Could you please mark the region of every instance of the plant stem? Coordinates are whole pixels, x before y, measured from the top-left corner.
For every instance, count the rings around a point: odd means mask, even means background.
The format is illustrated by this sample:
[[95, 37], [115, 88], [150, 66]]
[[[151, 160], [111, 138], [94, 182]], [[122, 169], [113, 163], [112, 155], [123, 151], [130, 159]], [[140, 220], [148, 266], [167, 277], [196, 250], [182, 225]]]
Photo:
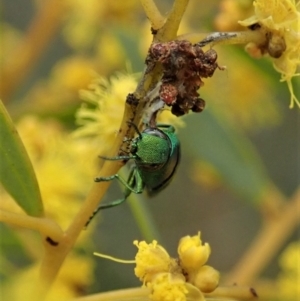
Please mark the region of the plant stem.
[[143, 199], [142, 198], [135, 194], [131, 194], [129, 198], [129, 202], [128, 203], [137, 225], [146, 241], [158, 240], [158, 241], [162, 242], [159, 231], [158, 230], [152, 215], [148, 208]]
[[0, 221], [4, 222], [8, 224], [38, 231], [40, 233], [44, 236], [50, 236], [54, 241], [58, 241], [62, 239], [63, 232], [57, 224], [52, 220], [47, 218], [28, 216], [30, 215], [19, 214], [5, 211], [0, 209]]
[[212, 47], [216, 45], [242, 44], [246, 44], [250, 42], [254, 42], [256, 44], [262, 44], [265, 40], [265, 36], [259, 29], [254, 31], [249, 31], [229, 32], [225, 32], [203, 33], [192, 33], [181, 35], [176, 38], [179, 40], [187, 40], [193, 43], [197, 43], [203, 46], [210, 45], [208, 46]]
[[161, 29], [156, 36], [157, 40], [162, 41], [169, 41], [176, 38], [177, 32], [182, 18], [187, 6], [189, 2], [189, 0], [175, 0], [171, 12], [170, 12], [164, 25]]
[[[127, 111], [128, 120], [130, 120], [138, 126], [142, 117], [142, 113], [145, 106], [145, 102], [147, 102], [147, 98], [146, 95], [156, 87], [159, 80], [160, 80], [162, 72], [161, 66], [162, 65], [158, 64], [150, 71], [146, 68], [140, 81], [133, 95], [139, 102], [136, 108], [132, 109], [129, 105], [125, 104], [125, 115]], [[156, 35], [154, 35], [154, 41], [166, 42], [176, 38], [177, 31], [182, 17], [184, 13], [189, 0], [175, 0], [171, 11], [167, 18], [163, 27], [159, 29]], [[130, 138], [133, 134], [133, 131], [128, 133]]]
[[[41, 285], [42, 289], [39, 295], [42, 296], [49, 290], [64, 260], [74, 245], [78, 236], [96, 207], [98, 206], [111, 182], [101, 182], [93, 184], [91, 189], [79, 212], [77, 214], [65, 233], [65, 235], [58, 245], [54, 246], [45, 242], [45, 254], [41, 264], [40, 273], [42, 281]], [[147, 101], [146, 96], [150, 89], [154, 87], [159, 79], [161, 74], [159, 68], [155, 68], [150, 71], [145, 70], [143, 75], [133, 95], [135, 102], [126, 102], [125, 106], [125, 110], [120, 129], [118, 132], [112, 151], [112, 156], [117, 156], [124, 142], [124, 137], [127, 140], [133, 137], [135, 131], [128, 121], [130, 121], [137, 125], [140, 124], [145, 103]], [[176, 0], [161, 33], [159, 30], [159, 34], [162, 41], [166, 41], [175, 36], [181, 19], [186, 7], [188, 0]], [[106, 160], [102, 168], [99, 173], [100, 177], [110, 176], [117, 173], [119, 169], [123, 164], [122, 162]], [[150, 5], [151, 2], [143, 1]]]
[[[97, 183], [93, 183], [92, 187], [86, 199], [81, 208], [66, 231], [64, 236], [57, 246], [45, 243], [45, 254], [41, 264], [40, 273], [40, 277], [43, 283], [43, 291], [40, 295], [46, 294], [55, 279], [60, 268], [66, 257], [73, 247], [80, 233], [84, 228], [86, 223], [99, 203], [102, 199], [110, 183], [111, 182], [101, 182]], [[121, 166], [119, 162], [115, 161], [110, 161], [106, 160], [98, 176], [108, 176], [116, 173]], [[113, 152], [116, 156], [119, 150], [119, 146], [122, 142], [122, 136], [118, 135]]]
[[262, 229], [244, 256], [228, 276], [226, 282], [230, 284], [232, 283], [247, 284], [252, 283], [259, 274], [270, 261], [280, 248], [300, 222], [300, 188], [299, 188], [289, 202], [286, 203], [279, 216], [275, 216], [271, 219], [266, 220]]
[[163, 25], [165, 21], [164, 17], [162, 16], [155, 3], [153, 0], [140, 0], [146, 15], [149, 20], [151, 24], [151, 27], [156, 30], [161, 28]]
[[77, 298], [71, 301], [122, 301], [143, 300], [149, 300], [148, 296], [150, 292], [149, 289], [140, 287], [138, 288], [125, 289], [113, 291], [103, 293], [95, 294], [83, 297]]
[[[96, 294], [91, 295], [74, 299], [71, 301], [116, 301], [149, 300], [149, 296], [150, 292], [149, 289], [141, 287], [142, 288], [137, 288], [125, 289], [108, 292]], [[228, 300], [253, 300], [257, 299], [257, 296], [255, 290], [249, 287], [229, 286], [223, 286], [218, 288], [211, 293], [204, 294], [207, 301], [208, 300]]]
[[221, 286], [216, 288], [213, 292], [204, 295], [208, 301], [211, 297], [214, 300], [221, 300], [223, 299], [228, 300], [232, 300], [232, 299], [241, 301], [242, 300], [257, 300], [258, 295], [257, 294], [255, 289], [247, 286], [239, 286], [236, 285], [232, 286]]

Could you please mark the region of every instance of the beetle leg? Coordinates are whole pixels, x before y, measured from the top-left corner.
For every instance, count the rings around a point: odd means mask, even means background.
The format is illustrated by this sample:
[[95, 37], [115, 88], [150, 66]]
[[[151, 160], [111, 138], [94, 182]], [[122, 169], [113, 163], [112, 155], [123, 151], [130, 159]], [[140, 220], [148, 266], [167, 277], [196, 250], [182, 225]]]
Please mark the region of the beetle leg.
[[[111, 181], [115, 179], [119, 180], [128, 190], [137, 194], [141, 193], [143, 190], [143, 185], [142, 180], [136, 166], [134, 166], [130, 173], [127, 181], [126, 181], [121, 177], [117, 174], [111, 175], [113, 176], [103, 177], [97, 177], [93, 180], [96, 182], [109, 181]], [[136, 189], [135, 187], [136, 185]]]
[[136, 167], [134, 166], [130, 172], [127, 182], [117, 174], [107, 177], [98, 177], [94, 179], [95, 182], [108, 181], [110, 181], [114, 179], [117, 179], [126, 187], [123, 198], [119, 199], [108, 204], [101, 205], [97, 208], [96, 209], [90, 217], [85, 226], [86, 227], [87, 227], [93, 218], [100, 210], [109, 208], [114, 207], [121, 204], [127, 199], [129, 195], [133, 192], [137, 194], [142, 193], [144, 186], [141, 178]]
[[141, 193], [141, 189], [135, 189], [135, 181], [136, 173], [136, 168], [133, 168], [130, 173], [127, 181], [125, 180], [117, 174], [111, 175], [113, 176], [103, 177], [97, 177], [93, 180], [96, 182], [109, 181], [111, 181], [115, 179], [119, 180], [130, 192], [139, 193]]
[[142, 193], [144, 188], [144, 184], [140, 174], [137, 168], [134, 168], [133, 176], [135, 183], [135, 185], [131, 187], [135, 187], [134, 191], [133, 189], [132, 192], [134, 192], [135, 194], [139, 194]]
[[116, 174], [111, 176], [105, 177], [98, 177], [94, 178], [95, 183], [96, 182], [109, 181], [110, 181], [114, 179], [119, 177], [118, 174]]
[[140, 175], [139, 174], [134, 166], [130, 172], [127, 182], [122, 178], [121, 177], [117, 177], [117, 178], [125, 187], [124, 195], [122, 199], [119, 199], [110, 203], [110, 204], [100, 206], [100, 209], [104, 209], [113, 207], [118, 205], [124, 202], [129, 196], [132, 192], [136, 194], [142, 193], [143, 189], [143, 184], [141, 181]]

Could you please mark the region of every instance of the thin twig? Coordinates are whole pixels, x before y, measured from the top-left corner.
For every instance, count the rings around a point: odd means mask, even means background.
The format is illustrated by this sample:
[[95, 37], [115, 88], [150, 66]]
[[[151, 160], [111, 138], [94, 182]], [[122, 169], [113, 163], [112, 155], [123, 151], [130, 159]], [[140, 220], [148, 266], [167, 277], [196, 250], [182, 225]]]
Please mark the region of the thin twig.
[[[43, 290], [40, 295], [46, 294], [54, 280], [65, 258], [71, 250], [83, 228], [96, 207], [98, 206], [111, 182], [100, 182], [93, 184], [89, 193], [80, 210], [68, 228], [63, 239], [55, 247], [50, 244], [45, 243], [45, 255], [41, 265], [41, 272], [42, 286]], [[120, 129], [117, 135], [111, 152], [112, 156], [117, 156], [124, 142], [124, 138], [130, 139], [134, 136], [134, 131], [128, 121], [132, 121], [137, 125], [139, 125], [142, 117], [146, 95], [149, 91], [158, 81], [160, 77], [159, 68], [155, 68], [149, 72], [145, 71], [135, 91], [129, 99], [134, 101], [127, 101], [125, 105], [125, 110]], [[166, 41], [176, 34], [175, 29], [177, 29], [186, 6], [189, 0], [176, 0], [173, 8], [169, 16], [170, 20], [165, 21], [168, 24], [164, 26], [164, 33], [160, 33], [160, 37], [162, 41]], [[119, 169], [123, 164], [122, 162], [106, 160], [98, 175], [102, 177], [109, 176], [117, 173]]]
[[151, 241], [155, 239], [156, 240], [161, 242], [163, 240], [162, 239], [154, 221], [154, 218], [146, 203], [142, 200], [135, 194], [131, 194], [129, 198], [128, 199], [128, 203], [136, 223], [142, 235], [146, 241]]
[[265, 224], [246, 253], [229, 275], [226, 282], [230, 284], [237, 283], [240, 285], [245, 285], [253, 282], [260, 273], [267, 265], [293, 232], [300, 222], [300, 187], [291, 199], [284, 207], [281, 211], [281, 215], [277, 216], [272, 219], [268, 218], [265, 222]]
[[[76, 298], [71, 301], [128, 301], [139, 300], [137, 301], [146, 300], [150, 300], [149, 297], [150, 291], [146, 288], [141, 287], [139, 288], [135, 288], [125, 289], [108, 292], [90, 295], [88, 296]], [[256, 291], [252, 288], [244, 286], [245, 287], [233, 286], [221, 286], [211, 293], [204, 294], [207, 301], [208, 300], [228, 300], [257, 300], [257, 296]]]
[[[43, 282], [43, 288], [44, 290], [41, 295], [45, 294], [50, 288], [58, 273], [60, 268], [66, 257], [73, 247], [80, 233], [84, 228], [86, 223], [101, 200], [110, 184], [110, 182], [100, 182], [98, 183], [93, 183], [92, 187], [88, 195], [81, 208], [66, 231], [64, 237], [57, 246], [53, 247], [51, 244], [45, 243], [45, 253], [41, 264], [40, 273], [40, 277]], [[119, 162], [115, 161], [105, 161], [104, 165], [100, 172], [102, 177], [117, 173], [120, 166]], [[118, 137], [116, 145], [114, 149], [114, 153], [117, 154], [119, 149], [120, 141], [121, 137]]]
[[218, 45], [244, 44], [248, 44], [249, 42], [253, 42], [257, 44], [262, 44], [265, 40], [265, 35], [260, 31], [240, 31], [238, 32], [224, 32], [202, 33], [192, 33], [181, 35], [176, 38], [179, 40], [187, 40], [193, 43], [198, 43], [201, 47], [209, 45], [211, 47]]
[[175, 0], [171, 12], [170, 12], [164, 25], [161, 29], [156, 36], [156, 38], [160, 41], [169, 41], [175, 39], [176, 39], [177, 32], [182, 18], [187, 6], [189, 2], [189, 0]]
[[29, 229], [37, 231], [44, 236], [49, 236], [49, 234], [54, 241], [60, 241], [63, 235], [63, 232], [57, 224], [52, 220], [47, 218], [39, 217], [35, 217], [23, 214], [19, 214], [5, 211], [0, 209], [0, 221], [4, 222], [11, 225]]
[[83, 297], [79, 297], [71, 301], [120, 301], [120, 300], [124, 301], [145, 300], [149, 300], [148, 296], [149, 296], [150, 292], [149, 289], [145, 288], [137, 287], [139, 288], [134, 288], [118, 290], [102, 293], [95, 294]]
[[217, 300], [220, 300], [224, 299], [227, 300], [232, 300], [232, 299], [241, 301], [242, 300], [257, 300], [258, 296], [258, 295], [255, 289], [247, 286], [238, 286], [236, 285], [232, 286], [222, 286], [218, 287], [211, 293], [205, 294], [205, 295], [208, 301], [212, 297], [214, 301], [218, 298], [221, 298]]

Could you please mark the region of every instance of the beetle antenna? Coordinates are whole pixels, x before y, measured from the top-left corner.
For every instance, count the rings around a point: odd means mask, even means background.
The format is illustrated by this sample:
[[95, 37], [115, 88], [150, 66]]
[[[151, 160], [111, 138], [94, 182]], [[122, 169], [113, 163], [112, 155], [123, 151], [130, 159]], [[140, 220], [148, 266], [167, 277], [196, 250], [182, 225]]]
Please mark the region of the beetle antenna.
[[133, 156], [124, 156], [108, 157], [99, 155], [98, 157], [105, 160], [115, 161], [122, 160], [126, 160], [135, 159], [135, 157]]
[[128, 121], [127, 123], [132, 126], [133, 126], [135, 130], [138, 134], [140, 139], [142, 139], [142, 135], [137, 126], [135, 126], [137, 125], [132, 122]]

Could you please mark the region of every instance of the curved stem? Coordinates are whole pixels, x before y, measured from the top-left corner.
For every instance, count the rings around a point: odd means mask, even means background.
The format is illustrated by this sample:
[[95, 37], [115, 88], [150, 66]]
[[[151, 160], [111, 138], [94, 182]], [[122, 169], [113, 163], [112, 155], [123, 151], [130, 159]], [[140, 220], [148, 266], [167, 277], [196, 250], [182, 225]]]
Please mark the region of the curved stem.
[[[93, 183], [92, 187], [80, 210], [66, 231], [65, 235], [59, 244], [54, 246], [45, 242], [45, 254], [41, 264], [40, 273], [42, 281], [40, 297], [48, 291], [54, 280], [63, 262], [75, 243], [77, 238], [95, 209], [98, 206], [111, 182], [100, 182], [98, 183]], [[152, 70], [145, 70], [143, 75], [134, 93], [129, 95], [125, 105], [125, 110], [120, 129], [118, 132], [112, 151], [111, 157], [118, 156], [124, 142], [124, 138], [131, 139], [136, 131], [132, 126], [133, 123], [139, 126], [147, 99], [146, 95], [156, 84], [160, 77], [161, 73], [159, 67]], [[181, 19], [188, 1], [189, 0], [176, 0], [163, 30], [160, 34], [160, 38], [164, 41], [170, 40], [173, 36], [175, 37]], [[106, 160], [98, 176], [101, 177], [107, 177], [117, 173], [123, 162]], [[152, 3], [149, 1], [144, 1], [144, 3]]]
[[52, 220], [48, 218], [40, 217], [35, 217], [22, 214], [19, 214], [5, 211], [0, 209], [0, 221], [4, 222], [8, 224], [25, 228], [35, 230], [42, 234], [42, 235], [46, 237], [50, 236], [55, 241], [60, 241], [63, 236], [63, 232], [59, 226]]
[[[66, 231], [63, 240], [56, 246], [45, 243], [45, 253], [41, 264], [40, 273], [40, 277], [43, 281], [43, 290], [42, 294], [46, 294], [55, 279], [60, 268], [66, 257], [73, 247], [80, 233], [84, 228], [86, 223], [99, 203], [102, 199], [110, 183], [111, 182], [102, 182], [98, 183], [93, 183], [92, 187], [88, 195], [81, 208]], [[117, 173], [117, 172], [121, 165], [116, 161], [105, 161], [104, 165], [100, 172], [99, 176], [106, 176]], [[121, 135], [118, 138], [114, 148], [114, 155], [118, 153], [120, 143]]]
[[273, 257], [278, 251], [282, 245], [289, 237], [289, 236], [300, 223], [300, 187], [289, 202], [285, 206], [280, 215], [266, 221], [262, 229], [246, 253], [240, 261], [227, 277], [227, 283], [250, 284], [256, 277], [272, 259]]

